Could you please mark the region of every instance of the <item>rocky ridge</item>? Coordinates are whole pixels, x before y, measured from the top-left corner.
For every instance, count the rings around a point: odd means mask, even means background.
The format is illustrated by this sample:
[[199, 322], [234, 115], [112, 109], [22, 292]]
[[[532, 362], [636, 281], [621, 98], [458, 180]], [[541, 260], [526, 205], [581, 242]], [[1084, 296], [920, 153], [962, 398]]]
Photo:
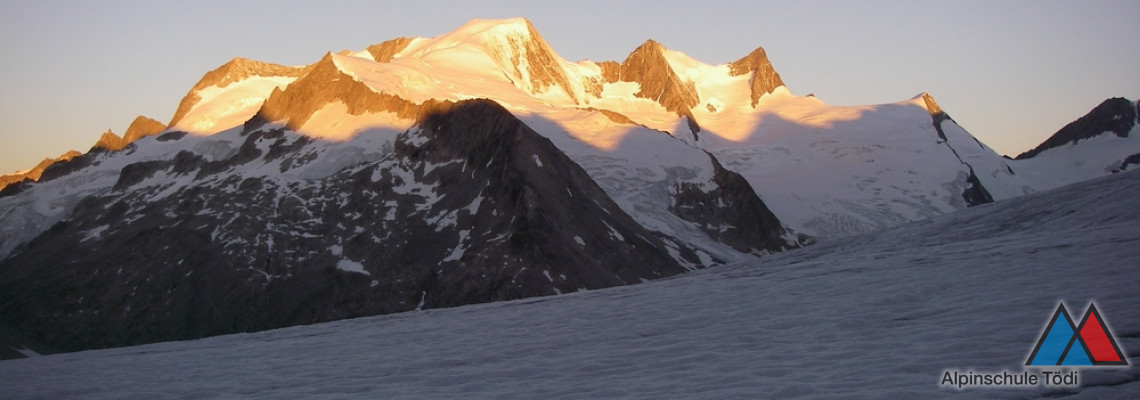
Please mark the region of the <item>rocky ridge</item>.
[[3, 196], [7, 187], [13, 185], [26, 181], [30, 182], [39, 180], [44, 172], [51, 166], [57, 163], [65, 162], [82, 155], [79, 151], [71, 150], [55, 158], [46, 158], [32, 168], [26, 171], [12, 174], [0, 175], [0, 196]]
[[[103, 133], [92, 147], [93, 150], [112, 151], [120, 151], [130, 144], [144, 137], [155, 135], [165, 130], [166, 126], [156, 120], [141, 115], [136, 117], [128, 127], [123, 137], [119, 137], [110, 129]], [[78, 157], [84, 156], [79, 151], [71, 150], [56, 158], [47, 158], [43, 160], [33, 168], [25, 172], [0, 176], [0, 196], [16, 193], [15, 190], [4, 191], [8, 187], [23, 182], [32, 182], [40, 180], [48, 169], [54, 165], [67, 163]], [[49, 173], [48, 179], [57, 175]], [[57, 168], [61, 172], [64, 168]]]
[[1039, 145], [1032, 149], [1018, 155], [1015, 159], [1021, 160], [1033, 157], [1046, 150], [1070, 144], [1074, 144], [1108, 132], [1122, 138], [1128, 137], [1129, 133], [1136, 125], [1140, 124], [1140, 102], [1135, 103], [1125, 98], [1116, 97], [1108, 99], [1092, 109], [1087, 114], [1068, 124], [1059, 130]]
[[[270, 123], [244, 133], [242, 148], [226, 160], [211, 161], [185, 151], [170, 160], [135, 163], [123, 169], [112, 191], [83, 200], [69, 218], [23, 246], [0, 264], [0, 307], [7, 323], [61, 351], [184, 339], [360, 316], [553, 294], [625, 284], [677, 274], [685, 270], [670, 253], [698, 260], [684, 244], [664, 239], [644, 229], [615, 205], [586, 173], [550, 143], [492, 101], [425, 104], [416, 127], [398, 136], [391, 153], [379, 161], [354, 166], [321, 180], [287, 182], [235, 172], [264, 163], [298, 167], [312, 150], [313, 142]], [[170, 187], [165, 180], [189, 180], [185, 186]]]

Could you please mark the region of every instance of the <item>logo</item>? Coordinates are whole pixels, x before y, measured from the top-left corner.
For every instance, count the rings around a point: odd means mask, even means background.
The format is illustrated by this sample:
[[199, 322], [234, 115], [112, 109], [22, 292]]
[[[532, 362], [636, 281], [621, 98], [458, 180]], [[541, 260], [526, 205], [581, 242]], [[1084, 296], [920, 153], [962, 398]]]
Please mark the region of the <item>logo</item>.
[[940, 386], [959, 389], [970, 388], [1031, 388], [1035, 387], [1058, 388], [1071, 388], [1080, 386], [1079, 367], [1128, 366], [1128, 361], [1095, 304], [1091, 303], [1077, 325], [1063, 303], [1059, 304], [1037, 341], [1022, 368], [1018, 370], [983, 371], [979, 372], [969, 369], [948, 369], [943, 371]]
[[1025, 363], [1026, 366], [1126, 366], [1128, 362], [1094, 303], [1090, 303], [1079, 325], [1075, 324], [1068, 311], [1062, 302], [1058, 307], [1036, 344]]

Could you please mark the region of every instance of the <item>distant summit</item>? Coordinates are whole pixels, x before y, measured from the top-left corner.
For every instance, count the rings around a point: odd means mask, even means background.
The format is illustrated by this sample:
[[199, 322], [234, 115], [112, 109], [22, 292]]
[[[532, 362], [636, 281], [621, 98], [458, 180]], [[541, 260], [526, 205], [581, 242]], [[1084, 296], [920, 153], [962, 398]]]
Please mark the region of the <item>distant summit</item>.
[[155, 135], [162, 132], [166, 129], [166, 125], [156, 120], [140, 115], [130, 124], [124, 134], [123, 139], [126, 143], [132, 143], [144, 137]]
[[696, 106], [700, 101], [692, 82], [684, 82], [677, 75], [670, 65], [664, 55], [665, 47], [653, 40], [648, 40], [627, 56], [625, 60], [615, 68], [610, 63], [608, 67], [603, 67], [603, 72], [608, 68], [617, 70], [604, 72], [608, 82], [629, 82], [638, 83], [640, 88], [634, 95], [640, 98], [652, 100], [662, 105], [666, 110], [683, 115], [688, 115], [690, 109]]
[[77, 151], [71, 150], [57, 157], [53, 158], [46, 158], [29, 170], [4, 175], [0, 175], [0, 194], [4, 194], [4, 189], [13, 184], [28, 181], [35, 181], [39, 180], [44, 171], [49, 167], [54, 164], [68, 161], [83, 154]]
[[111, 130], [105, 131], [92, 148], [113, 151], [118, 151], [123, 149], [128, 145], [144, 137], [154, 135], [160, 133], [166, 129], [165, 125], [158, 121], [144, 116], [138, 116], [128, 127], [123, 137], [120, 137]]
[[[197, 82], [180, 102], [168, 127], [198, 131], [209, 131], [216, 126], [217, 109], [224, 109], [239, 112], [261, 104], [249, 104], [245, 102], [250, 92], [267, 94], [273, 88], [290, 82], [303, 74], [305, 67], [292, 67], [241, 58], [234, 58], [216, 69], [207, 73]], [[187, 117], [198, 120], [196, 124], [185, 124]], [[239, 96], [219, 96], [227, 90]], [[252, 113], [243, 117], [248, 120]], [[237, 82], [239, 87], [230, 87]]]
[[1135, 168], [1140, 164], [1140, 135], [1136, 131], [1140, 121], [1140, 103], [1119, 97], [1105, 100], [1083, 116], [1063, 127], [1036, 147], [1017, 156], [1015, 167], [1025, 178], [1038, 188], [1049, 189]]
[[1140, 114], [1140, 104], [1124, 98], [1117, 97], [1106, 100], [1081, 117], [1063, 127], [1035, 148], [1018, 155], [1016, 159], [1025, 159], [1033, 157], [1047, 150], [1067, 145], [1074, 145], [1081, 141], [1110, 133], [1121, 138], [1127, 138], [1135, 126], [1139, 123], [1138, 118]]
[[[134, 119], [127, 129], [122, 138], [109, 129], [103, 133], [91, 148], [95, 150], [118, 151], [123, 149], [128, 145], [144, 137], [155, 135], [164, 131], [166, 127], [159, 121], [140, 115]], [[58, 157], [45, 159], [31, 169], [13, 174], [0, 175], [0, 195], [13, 193], [13, 190], [3, 191], [9, 186], [26, 181], [31, 182], [40, 180], [46, 170], [54, 165], [68, 162], [84, 154], [72, 149]], [[49, 178], [55, 175], [49, 174]]]
[[750, 54], [730, 64], [731, 72], [732, 76], [749, 75], [751, 92], [751, 103], [752, 107], [756, 107], [759, 100], [764, 95], [773, 93], [779, 87], [784, 86], [783, 81], [770, 62], [765, 51], [762, 47], [759, 47]]

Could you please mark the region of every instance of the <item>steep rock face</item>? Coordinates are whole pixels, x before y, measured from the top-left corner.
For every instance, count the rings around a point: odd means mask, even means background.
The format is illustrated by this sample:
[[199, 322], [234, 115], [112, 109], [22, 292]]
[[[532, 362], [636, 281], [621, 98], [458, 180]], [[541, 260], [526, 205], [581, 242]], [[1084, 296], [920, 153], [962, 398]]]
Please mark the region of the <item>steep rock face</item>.
[[664, 48], [659, 42], [648, 40], [630, 54], [616, 69], [613, 64], [601, 63], [599, 64], [607, 81], [613, 82], [620, 81], [640, 83], [640, 89], [635, 96], [656, 101], [668, 110], [682, 116], [691, 116], [690, 109], [696, 106], [700, 100], [693, 84], [681, 80], [663, 55]]
[[161, 122], [142, 116], [138, 116], [132, 121], [123, 137], [120, 137], [111, 130], [105, 131], [93, 146], [93, 149], [98, 149], [110, 151], [119, 151], [123, 149], [128, 145], [144, 137], [154, 135], [160, 133], [167, 128]]
[[669, 253], [678, 246], [666, 243], [634, 222], [570, 159], [496, 103], [474, 99], [457, 104], [435, 103], [423, 106], [418, 126], [398, 136], [392, 151], [381, 160], [354, 165], [323, 179], [283, 180], [252, 173], [274, 164], [284, 170], [310, 161], [319, 142], [269, 125], [242, 134], [244, 144], [227, 159], [212, 161], [186, 150], [169, 159], [139, 162], [123, 168], [112, 190], [83, 199], [68, 217], [14, 251], [0, 265], [0, 323], [63, 351], [193, 338], [377, 314], [519, 298], [632, 283], [679, 273], [684, 270]]
[[958, 160], [969, 169], [969, 173], [966, 179], [966, 186], [961, 196], [967, 206], [972, 206], [994, 202], [993, 196], [987, 190], [978, 177], [974, 170], [973, 166], [968, 163], [949, 142], [950, 141], [943, 127], [943, 123], [948, 121], [953, 122], [949, 115], [943, 111], [934, 99], [929, 93], [922, 93], [922, 99], [931, 115], [934, 127], [938, 136], [947, 146]]
[[375, 61], [380, 62], [390, 62], [396, 54], [404, 50], [413, 40], [413, 38], [403, 37], [398, 38], [386, 41], [379, 44], [369, 46], [366, 50], [370, 53]]
[[123, 149], [128, 144], [110, 129], [103, 133], [93, 146], [92, 149], [98, 149], [110, 151], [118, 151]]
[[615, 61], [604, 61], [596, 63], [600, 70], [603, 78], [606, 82], [613, 83], [621, 80], [622, 64]]
[[496, 29], [504, 31], [485, 36], [484, 44], [490, 55], [520, 88], [532, 94], [542, 93], [552, 87], [557, 87], [566, 93], [572, 102], [577, 103], [579, 100], [555, 52], [532, 25], [529, 20], [522, 19], [512, 24], [499, 25]]
[[132, 143], [144, 137], [155, 135], [162, 132], [166, 129], [166, 125], [156, 120], [140, 115], [134, 119], [125, 132], [123, 138], [126, 143]]
[[1046, 150], [1063, 146], [1069, 144], [1075, 144], [1079, 141], [1089, 139], [1107, 132], [1111, 132], [1117, 136], [1123, 138], [1128, 136], [1133, 127], [1137, 125], [1140, 114], [1140, 102], [1136, 103], [1124, 98], [1112, 98], [1106, 100], [1094, 108], [1090, 112], [1062, 128], [1038, 146], [1017, 156], [1015, 159], [1021, 160], [1033, 157]]
[[750, 74], [751, 103], [752, 107], [756, 107], [760, 97], [773, 92], [777, 88], [784, 85], [780, 76], [775, 70], [768, 58], [765, 51], [762, 47], [759, 47], [748, 55], [740, 59], [729, 64], [731, 76], [736, 76]]
[[[587, 288], [605, 287], [671, 275], [683, 271], [677, 261], [669, 257], [662, 241], [639, 225], [616, 205], [582, 168], [560, 151], [547, 139], [536, 133], [496, 103], [484, 100], [463, 102], [428, 112], [420, 125], [429, 141], [423, 146], [397, 147], [397, 153], [409, 153], [412, 159], [422, 157], [425, 162], [436, 163], [460, 159], [476, 173], [494, 173], [482, 194], [509, 205], [512, 222], [509, 229], [508, 248], [526, 262], [517, 266], [525, 269], [527, 265], [546, 266]], [[468, 252], [500, 251], [491, 246], [487, 248], [469, 248]]]
[[701, 229], [717, 240], [731, 246], [738, 251], [750, 253], [761, 253], [782, 251], [805, 239], [789, 240], [789, 234], [783, 227], [778, 219], [761, 200], [746, 179], [737, 173], [723, 168], [714, 155], [708, 154], [715, 169], [714, 176], [715, 189], [706, 190], [694, 183], [679, 183], [675, 188], [674, 202], [671, 211], [683, 219], [700, 224]]
[[242, 58], [235, 58], [204, 75], [193, 87], [180, 102], [168, 126], [172, 127], [178, 124], [191, 109], [198, 104], [201, 99], [199, 95], [201, 91], [210, 87], [224, 88], [236, 82], [256, 76], [267, 77], [278, 76], [295, 78], [301, 76], [309, 68], [305, 67], [291, 67]]
[[337, 56], [328, 53], [302, 76], [283, 90], [275, 88], [258, 113], [259, 117], [269, 121], [280, 121], [293, 130], [299, 130], [314, 113], [329, 103], [340, 102], [344, 104], [351, 115], [359, 115], [369, 112], [392, 112], [403, 118], [412, 119], [419, 116], [421, 108], [416, 104], [394, 95], [375, 91], [362, 82], [343, 72], [334, 61]]

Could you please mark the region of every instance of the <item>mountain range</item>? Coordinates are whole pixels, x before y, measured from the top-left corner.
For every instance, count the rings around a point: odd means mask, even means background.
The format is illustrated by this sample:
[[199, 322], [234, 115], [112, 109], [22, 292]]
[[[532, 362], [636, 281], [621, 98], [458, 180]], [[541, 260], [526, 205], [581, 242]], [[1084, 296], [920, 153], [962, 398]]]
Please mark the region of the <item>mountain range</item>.
[[237, 58], [208, 73], [186, 94], [167, 125], [139, 117], [121, 138], [108, 131], [89, 152], [46, 161], [35, 169], [0, 179], [0, 333], [17, 347], [68, 351], [195, 338], [371, 315], [565, 293], [636, 283], [719, 265], [752, 260], [785, 250], [877, 230], [1122, 171], [1140, 162], [1136, 101], [1111, 98], [1034, 149], [1013, 159], [1002, 157], [968, 133], [927, 92], [892, 104], [839, 107], [790, 92], [761, 47], [734, 62], [711, 66], [650, 39], [619, 61], [568, 61], [560, 57], [526, 19], [471, 22], [436, 38], [397, 38], [360, 50], [326, 54], [313, 64], [293, 67]]

